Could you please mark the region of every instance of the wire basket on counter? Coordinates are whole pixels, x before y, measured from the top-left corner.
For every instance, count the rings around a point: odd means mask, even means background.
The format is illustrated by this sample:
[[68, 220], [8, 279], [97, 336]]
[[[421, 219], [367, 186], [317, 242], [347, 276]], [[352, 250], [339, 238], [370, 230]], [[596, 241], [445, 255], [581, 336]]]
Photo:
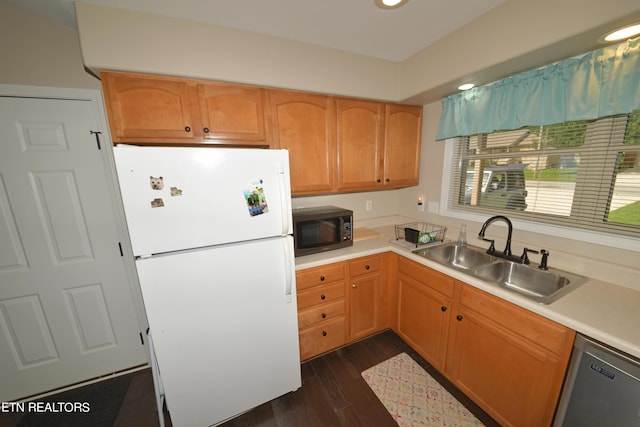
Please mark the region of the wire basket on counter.
[[414, 247], [431, 243], [444, 241], [446, 232], [446, 227], [434, 224], [423, 222], [414, 222], [397, 225], [395, 227], [396, 240], [401, 246]]

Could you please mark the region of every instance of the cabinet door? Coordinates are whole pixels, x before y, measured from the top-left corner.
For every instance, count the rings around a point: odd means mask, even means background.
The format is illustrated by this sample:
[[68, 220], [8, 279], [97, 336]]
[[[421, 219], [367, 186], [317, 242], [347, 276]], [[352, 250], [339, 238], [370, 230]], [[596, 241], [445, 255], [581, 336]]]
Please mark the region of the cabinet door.
[[334, 188], [335, 158], [335, 109], [333, 99], [326, 96], [280, 91], [270, 91], [269, 95], [271, 111], [273, 118], [273, 140], [275, 148], [289, 149], [292, 195], [332, 192]]
[[383, 186], [383, 138], [384, 104], [374, 102], [345, 99], [337, 99], [336, 103], [337, 117], [338, 181], [337, 186], [339, 190], [373, 189]]
[[[448, 376], [463, 392], [477, 403], [503, 426], [534, 426], [549, 425], [552, 419], [545, 417], [552, 384], [552, 378], [565, 368], [559, 365], [558, 359], [527, 341], [472, 311], [462, 307], [457, 313], [455, 322], [455, 334], [447, 363]], [[552, 417], [555, 404], [552, 404], [550, 413]]]
[[259, 88], [211, 83], [197, 84], [198, 99], [202, 121], [201, 125], [204, 138], [223, 142], [240, 143], [244, 145], [268, 145], [266, 138], [263, 90]]
[[417, 185], [419, 181], [420, 151], [422, 126], [422, 107], [404, 105], [386, 104], [385, 125], [384, 181], [385, 186], [397, 187]]
[[379, 272], [374, 274], [364, 275], [351, 280], [350, 309], [350, 338], [352, 341], [372, 334], [380, 330], [380, 307], [379, 307], [381, 296], [381, 276]]
[[441, 371], [443, 370], [451, 308], [451, 300], [432, 290], [424, 284], [409, 276], [398, 273], [398, 321], [397, 326], [399, 335], [435, 367]]
[[123, 73], [113, 73], [103, 72], [101, 75], [112, 138], [114, 142], [137, 142], [141, 143], [158, 142], [192, 142], [199, 137], [196, 130], [199, 125], [193, 115], [194, 96], [192, 89], [187, 80], [174, 78], [134, 75]]

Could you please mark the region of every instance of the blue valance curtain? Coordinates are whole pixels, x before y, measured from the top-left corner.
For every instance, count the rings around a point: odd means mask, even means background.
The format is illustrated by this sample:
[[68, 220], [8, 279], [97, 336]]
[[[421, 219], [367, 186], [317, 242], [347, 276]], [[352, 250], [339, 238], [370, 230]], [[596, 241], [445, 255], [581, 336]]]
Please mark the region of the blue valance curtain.
[[443, 109], [436, 140], [459, 136], [466, 136], [498, 130], [510, 130], [528, 126], [545, 125], [567, 121], [591, 119], [630, 112], [640, 108], [640, 38], [594, 51], [581, 57], [568, 59], [542, 68], [515, 75], [490, 85], [476, 88], [441, 99]]

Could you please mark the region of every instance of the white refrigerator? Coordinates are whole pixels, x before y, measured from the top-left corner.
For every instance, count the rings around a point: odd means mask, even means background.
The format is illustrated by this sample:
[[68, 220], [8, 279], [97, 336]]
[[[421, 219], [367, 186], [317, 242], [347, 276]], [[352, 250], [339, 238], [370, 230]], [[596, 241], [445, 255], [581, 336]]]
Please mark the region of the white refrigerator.
[[164, 397], [174, 427], [215, 425], [301, 386], [288, 155], [287, 150], [203, 148], [141, 147], [117, 145], [114, 149], [117, 170], [126, 218], [150, 330], [153, 371], [159, 407]]

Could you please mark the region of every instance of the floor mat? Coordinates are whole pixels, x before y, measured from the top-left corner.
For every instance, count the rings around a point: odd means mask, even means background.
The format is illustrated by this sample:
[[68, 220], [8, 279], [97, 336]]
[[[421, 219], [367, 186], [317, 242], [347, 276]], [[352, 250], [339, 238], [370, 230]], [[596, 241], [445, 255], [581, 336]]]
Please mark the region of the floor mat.
[[399, 426], [454, 426], [458, 427], [477, 426], [484, 425], [448, 392], [409, 356], [404, 352], [362, 372], [362, 376], [369, 386], [380, 400]]

